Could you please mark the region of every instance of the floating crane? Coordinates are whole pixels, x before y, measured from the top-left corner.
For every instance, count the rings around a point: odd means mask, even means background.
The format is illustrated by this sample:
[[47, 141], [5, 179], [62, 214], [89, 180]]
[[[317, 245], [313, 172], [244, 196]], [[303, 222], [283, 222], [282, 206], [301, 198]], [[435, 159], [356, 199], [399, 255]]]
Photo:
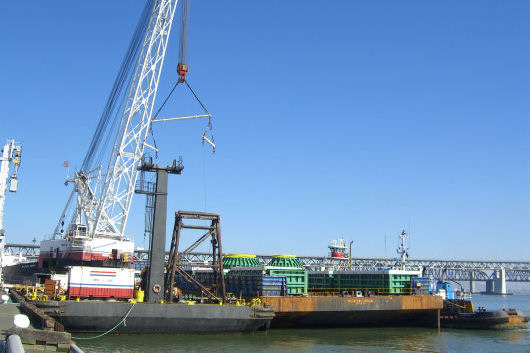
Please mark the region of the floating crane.
[[[17, 143], [13, 140], [8, 140], [6, 144], [4, 145], [0, 159], [0, 283], [2, 279], [1, 269], [4, 265], [4, 255], [5, 233], [3, 226], [3, 219], [6, 193], [9, 183], [9, 192], [16, 192], [18, 187], [18, 170], [21, 160], [21, 144]], [[11, 176], [8, 176], [12, 165], [13, 165]]]
[[[53, 239], [42, 241], [38, 266], [43, 267], [45, 263], [52, 264], [58, 260], [71, 260], [75, 262], [116, 260], [125, 254], [127, 260], [132, 261], [133, 242], [125, 236], [125, 230], [138, 176], [138, 169], [146, 147], [157, 152], [156, 144], [150, 145], [147, 140], [153, 122], [157, 122], [207, 117], [209, 121], [208, 126], [211, 130], [211, 117], [209, 113], [197, 116], [155, 120], [158, 114], [169, 97], [163, 102], [161, 107], [154, 113], [154, 104], [178, 0], [148, 0], [138, 24], [88, 149], [81, 168], [66, 182], [74, 185], [66, 205], [53, 232]], [[183, 0], [181, 11], [181, 31], [179, 63], [177, 67], [178, 81], [170, 94], [180, 82], [185, 82], [194, 95], [198, 99], [186, 80], [187, 67], [186, 54], [189, 0]], [[114, 140], [110, 155], [107, 147]], [[106, 167], [101, 163], [108, 160]]]

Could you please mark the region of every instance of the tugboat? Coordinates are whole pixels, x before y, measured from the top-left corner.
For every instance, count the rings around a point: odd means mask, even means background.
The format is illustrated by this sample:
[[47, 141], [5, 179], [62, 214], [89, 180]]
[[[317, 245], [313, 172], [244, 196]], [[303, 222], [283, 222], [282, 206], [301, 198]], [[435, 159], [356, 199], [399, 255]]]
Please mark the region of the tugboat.
[[445, 328], [468, 329], [484, 329], [495, 330], [518, 329], [526, 329], [528, 326], [528, 318], [521, 311], [513, 309], [498, 311], [488, 311], [483, 307], [479, 307], [475, 312], [470, 293], [465, 292], [462, 288], [459, 290], [454, 290], [453, 286], [450, 282], [434, 281], [428, 278], [416, 278], [411, 282], [417, 294], [441, 296], [443, 299], [443, 308], [440, 313], [440, 326]]
[[[519, 329], [526, 329], [528, 326], [528, 319], [521, 311], [513, 309], [498, 311], [487, 311], [484, 307], [479, 307], [477, 311], [472, 311], [474, 307], [467, 305], [471, 301], [459, 300], [445, 300], [444, 307], [440, 317], [440, 323], [441, 327], [462, 329], [483, 329], [496, 330]], [[470, 312], [465, 310], [469, 308], [471, 308]]]

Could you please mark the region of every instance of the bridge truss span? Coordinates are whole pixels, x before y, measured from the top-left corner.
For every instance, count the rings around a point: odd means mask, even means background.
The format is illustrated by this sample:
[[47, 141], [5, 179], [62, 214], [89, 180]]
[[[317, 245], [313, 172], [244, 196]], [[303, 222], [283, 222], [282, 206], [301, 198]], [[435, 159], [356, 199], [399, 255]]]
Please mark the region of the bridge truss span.
[[[463, 281], [488, 281], [493, 279], [500, 270], [504, 271], [506, 281], [513, 282], [530, 282], [530, 261], [467, 260], [419, 259], [410, 259], [406, 262], [408, 267], [421, 270], [424, 276], [442, 280]], [[320, 256], [297, 256], [302, 265], [309, 270], [318, 271], [331, 271], [350, 268], [350, 258], [335, 258]], [[351, 268], [357, 270], [371, 270], [381, 268], [389, 268], [396, 267], [399, 260], [391, 258], [351, 258]], [[38, 256], [39, 245], [28, 244], [8, 244], [4, 245], [8, 251], [15, 255], [20, 253], [29, 260], [35, 260]], [[211, 253], [197, 252], [190, 252], [183, 257], [182, 261], [190, 265], [203, 265], [211, 263], [212, 257]], [[134, 254], [139, 267], [145, 266], [148, 262], [148, 250], [137, 249]], [[258, 260], [265, 266], [274, 256], [272, 255], [255, 255]], [[166, 252], [166, 262], [168, 255]]]

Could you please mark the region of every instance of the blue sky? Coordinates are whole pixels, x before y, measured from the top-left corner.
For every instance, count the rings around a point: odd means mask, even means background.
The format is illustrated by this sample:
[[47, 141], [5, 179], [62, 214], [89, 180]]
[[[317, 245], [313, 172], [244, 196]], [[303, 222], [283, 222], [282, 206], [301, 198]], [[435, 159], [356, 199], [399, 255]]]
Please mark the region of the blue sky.
[[[328, 242], [340, 235], [354, 242], [354, 256], [394, 256], [401, 228], [411, 229], [411, 257], [529, 260], [530, 230], [530, 147], [529, 106], [530, 70], [529, 25], [530, 3], [526, 1], [268, 1], [233, 1], [192, 1], [189, 53], [189, 80], [214, 116], [214, 133], [218, 148], [215, 157], [199, 143], [205, 122], [200, 120], [154, 127], [161, 165], [182, 154], [185, 166], [184, 175], [171, 177], [168, 224], [171, 228], [173, 211], [180, 209], [221, 212], [225, 252], [325, 254]], [[61, 163], [66, 159], [79, 168], [144, 3], [137, 0], [81, 2], [61, 1], [1, 2], [0, 7], [0, 31], [2, 40], [0, 101], [1, 141], [13, 137], [24, 145], [18, 194], [8, 194], [5, 220], [8, 242], [27, 243], [52, 232], [70, 190], [63, 185], [66, 172]], [[173, 31], [160, 84], [158, 106], [176, 80], [177, 36]], [[161, 118], [200, 112], [187, 92], [180, 88], [163, 110]], [[134, 198], [127, 233], [143, 246], [144, 196]]]

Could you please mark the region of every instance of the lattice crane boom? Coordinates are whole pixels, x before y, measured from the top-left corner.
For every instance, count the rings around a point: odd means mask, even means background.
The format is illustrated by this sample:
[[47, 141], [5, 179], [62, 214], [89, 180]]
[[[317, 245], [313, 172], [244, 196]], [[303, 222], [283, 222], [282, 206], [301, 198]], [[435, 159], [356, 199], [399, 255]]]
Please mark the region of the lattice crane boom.
[[149, 129], [160, 76], [177, 3], [177, 0], [159, 0], [155, 2], [148, 26], [145, 39], [138, 60], [121, 120], [102, 191], [102, 197], [95, 216], [95, 227], [91, 230], [92, 235], [96, 234], [122, 237], [128, 217], [138, 172], [137, 167], [143, 154], [145, 143]]
[[[75, 210], [68, 227], [69, 230], [75, 230], [80, 223], [86, 231], [86, 236], [123, 238], [138, 173], [137, 167], [143, 154], [152, 118], [153, 108], [158, 88], [159, 81], [178, 0], [152, 0], [152, 5], [143, 37], [136, 37], [141, 39], [138, 53], [130, 81], [126, 94], [119, 124], [115, 134], [114, 143], [106, 171], [98, 167], [90, 171], [84, 170], [74, 173], [73, 178], [67, 181], [74, 183], [73, 193], [77, 194], [75, 198], [71, 196], [54, 232], [54, 237], [64, 225], [66, 212], [70, 203], [75, 200]], [[91, 156], [101, 138], [97, 130], [88, 152], [87, 156]], [[85, 162], [91, 158], [86, 157]]]

